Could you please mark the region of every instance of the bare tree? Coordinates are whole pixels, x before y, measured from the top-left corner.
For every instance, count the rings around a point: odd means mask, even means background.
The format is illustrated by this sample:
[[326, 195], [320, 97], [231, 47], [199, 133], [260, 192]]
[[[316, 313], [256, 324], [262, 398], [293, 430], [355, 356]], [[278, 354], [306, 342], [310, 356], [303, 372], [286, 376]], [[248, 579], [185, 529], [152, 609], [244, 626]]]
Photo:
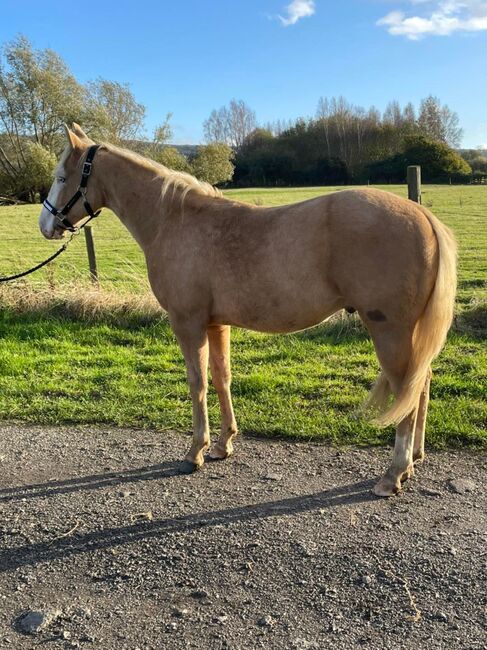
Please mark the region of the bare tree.
[[410, 101], [404, 108], [403, 113], [403, 117], [405, 122], [411, 125], [415, 125], [416, 123], [416, 112], [414, 106]]
[[294, 123], [292, 119], [279, 119], [281, 118], [275, 120], [264, 123], [261, 128], [270, 133], [274, 136], [279, 136], [285, 131], [291, 128]]
[[382, 118], [384, 122], [392, 125], [397, 128], [401, 127], [404, 119], [402, 110], [398, 101], [394, 100], [387, 105]]
[[330, 109], [330, 104], [328, 99], [321, 96], [318, 102], [316, 115], [317, 119], [320, 123], [323, 129], [325, 137], [327, 149], [327, 155], [329, 159], [331, 157], [330, 140], [330, 120], [329, 120], [331, 112]]
[[441, 118], [445, 140], [446, 143], [453, 147], [459, 147], [463, 137], [463, 129], [460, 127], [458, 114], [450, 109], [447, 105], [444, 105], [441, 110]]
[[417, 122], [420, 129], [423, 134], [435, 140], [441, 141], [453, 147], [458, 147], [461, 142], [463, 131], [460, 127], [458, 115], [446, 105], [442, 105], [438, 98], [431, 95], [421, 101], [419, 116]]
[[329, 100], [329, 109], [331, 126], [336, 135], [338, 142], [339, 157], [350, 166], [352, 162], [352, 150], [351, 137], [355, 140], [356, 134], [354, 119], [358, 110], [342, 96], [336, 98], [334, 97]]
[[240, 149], [246, 138], [257, 126], [256, 113], [242, 100], [238, 100], [233, 99], [228, 106], [212, 111], [209, 117], [203, 124], [204, 132], [207, 142], [212, 143], [218, 142], [228, 144], [236, 150]]
[[224, 107], [212, 110], [208, 119], [204, 121], [203, 126], [205, 138], [208, 143], [220, 142], [227, 143], [230, 141], [230, 135], [228, 125], [228, 109]]

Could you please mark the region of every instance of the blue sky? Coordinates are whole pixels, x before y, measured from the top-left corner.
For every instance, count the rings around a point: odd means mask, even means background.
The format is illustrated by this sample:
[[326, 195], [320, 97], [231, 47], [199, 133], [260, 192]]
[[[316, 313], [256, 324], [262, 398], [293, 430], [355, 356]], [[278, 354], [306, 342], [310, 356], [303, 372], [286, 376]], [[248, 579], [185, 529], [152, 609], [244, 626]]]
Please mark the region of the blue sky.
[[245, 100], [256, 112], [259, 122], [313, 115], [320, 96], [342, 95], [355, 104], [383, 109], [390, 99], [418, 104], [420, 99], [432, 93], [458, 113], [464, 130], [463, 147], [487, 146], [487, 85], [485, 78], [487, 59], [487, 0], [479, 0], [269, 0], [107, 0], [71, 2], [48, 0], [0, 0], [0, 42], [8, 41], [22, 32], [38, 48], [52, 47], [64, 58], [79, 81], [101, 77], [129, 83], [137, 99], [146, 105], [148, 132], [169, 112], [173, 113], [174, 142], [191, 143], [202, 141], [202, 123], [213, 108], [218, 108], [233, 98]]

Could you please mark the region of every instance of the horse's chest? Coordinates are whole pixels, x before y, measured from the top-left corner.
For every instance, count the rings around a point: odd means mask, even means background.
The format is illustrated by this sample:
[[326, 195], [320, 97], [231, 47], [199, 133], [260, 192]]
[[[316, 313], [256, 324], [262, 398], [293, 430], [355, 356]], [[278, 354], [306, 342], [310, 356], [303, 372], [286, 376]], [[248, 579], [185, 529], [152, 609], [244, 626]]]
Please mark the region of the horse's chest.
[[163, 309], [167, 311], [168, 310], [168, 306], [170, 291], [168, 284], [167, 276], [163, 271], [160, 264], [158, 265], [147, 260], [147, 268], [149, 281], [152, 291]]

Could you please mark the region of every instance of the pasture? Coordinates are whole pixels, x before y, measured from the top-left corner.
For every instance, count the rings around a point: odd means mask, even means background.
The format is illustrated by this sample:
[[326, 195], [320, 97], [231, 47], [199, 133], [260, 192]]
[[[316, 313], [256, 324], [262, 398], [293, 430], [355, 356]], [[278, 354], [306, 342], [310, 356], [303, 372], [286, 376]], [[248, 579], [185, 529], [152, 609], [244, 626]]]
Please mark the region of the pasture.
[[[68, 252], [48, 268], [13, 286], [0, 287], [0, 419], [50, 424], [67, 423], [97, 423], [189, 431], [191, 424], [191, 408], [181, 354], [168, 323], [149, 299], [142, 255], [127, 232], [114, 216], [105, 210], [94, 228], [102, 290], [94, 291], [89, 285], [85, 248], [81, 236], [73, 242]], [[355, 317], [341, 315], [334, 320], [306, 332], [284, 336], [272, 336], [233, 330], [234, 399], [239, 430], [260, 435], [320, 440], [340, 444], [380, 444], [390, 439], [393, 429], [378, 430], [356, 412], [378, 372], [377, 360], [366, 332]], [[424, 186], [423, 203], [455, 231], [459, 244], [459, 285], [456, 322], [445, 349], [435, 364], [427, 445], [487, 447], [487, 352], [484, 345], [487, 334], [487, 186]], [[50, 255], [58, 244], [43, 240], [37, 228], [38, 206], [0, 207], [0, 276], [19, 271]], [[230, 190], [228, 196], [267, 206], [302, 200], [340, 188]], [[216, 396], [210, 392], [210, 421], [214, 430], [219, 423]], [[390, 186], [384, 188], [405, 196], [404, 186]]]

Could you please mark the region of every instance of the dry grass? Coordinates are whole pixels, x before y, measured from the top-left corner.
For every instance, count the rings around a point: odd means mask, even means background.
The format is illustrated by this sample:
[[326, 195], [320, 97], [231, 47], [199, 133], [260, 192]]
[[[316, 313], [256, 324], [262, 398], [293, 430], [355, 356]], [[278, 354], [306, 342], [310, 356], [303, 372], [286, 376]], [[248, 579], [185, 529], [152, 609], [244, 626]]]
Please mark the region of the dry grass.
[[[121, 291], [119, 284], [115, 287], [105, 283], [102, 288], [92, 284], [75, 282], [60, 284], [56, 282], [51, 285], [32, 285], [28, 281], [0, 285], [0, 311], [5, 310], [12, 314], [37, 317], [41, 316], [54, 316], [63, 320], [96, 323], [104, 322], [122, 327], [128, 323], [152, 324], [166, 315], [149, 289], [144, 292], [135, 293], [129, 290]], [[339, 311], [327, 320], [324, 327], [336, 336], [351, 334], [358, 335], [366, 330], [357, 314], [349, 314], [344, 311]], [[313, 339], [316, 332], [312, 329], [303, 335]]]
[[33, 317], [54, 316], [67, 320], [89, 322], [104, 322], [120, 326], [135, 324], [141, 325], [150, 324], [162, 317], [164, 313], [151, 292], [138, 293], [120, 291], [120, 286], [115, 290], [111, 287], [98, 288], [91, 284], [82, 284], [75, 282], [52, 286], [33, 286], [27, 282], [18, 282], [10, 285], [0, 285], [0, 309], [18, 315], [29, 315]]

